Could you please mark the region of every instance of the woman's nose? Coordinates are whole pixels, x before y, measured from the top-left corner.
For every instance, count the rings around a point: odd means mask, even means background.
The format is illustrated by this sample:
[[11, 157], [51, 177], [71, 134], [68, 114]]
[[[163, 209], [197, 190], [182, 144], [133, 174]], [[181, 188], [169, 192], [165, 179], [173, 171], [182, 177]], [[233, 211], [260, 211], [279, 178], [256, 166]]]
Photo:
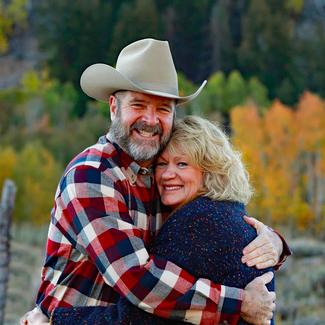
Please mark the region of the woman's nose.
[[162, 174], [162, 178], [165, 180], [175, 178], [176, 176], [176, 174], [174, 166], [170, 165], [168, 165]]

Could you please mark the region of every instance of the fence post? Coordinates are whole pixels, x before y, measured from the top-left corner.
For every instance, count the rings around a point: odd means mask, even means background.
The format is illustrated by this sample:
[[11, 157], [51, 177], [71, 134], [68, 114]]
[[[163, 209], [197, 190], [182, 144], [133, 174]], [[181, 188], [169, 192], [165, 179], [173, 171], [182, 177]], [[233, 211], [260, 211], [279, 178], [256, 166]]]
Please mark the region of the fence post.
[[1, 201], [0, 208], [0, 325], [4, 324], [4, 318], [5, 306], [7, 290], [7, 285], [9, 277], [10, 248], [10, 228], [11, 220], [14, 210], [17, 188], [15, 184], [12, 180], [7, 179], [4, 183], [2, 191]]

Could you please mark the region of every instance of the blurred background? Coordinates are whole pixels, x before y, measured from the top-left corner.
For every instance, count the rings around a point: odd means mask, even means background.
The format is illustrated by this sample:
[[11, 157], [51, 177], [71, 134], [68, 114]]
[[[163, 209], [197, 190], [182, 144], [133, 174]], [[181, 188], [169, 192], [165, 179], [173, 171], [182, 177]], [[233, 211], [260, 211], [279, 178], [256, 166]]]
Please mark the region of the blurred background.
[[205, 78], [208, 84], [197, 99], [178, 110], [178, 116], [194, 114], [220, 121], [226, 128], [235, 143], [243, 152], [243, 157], [250, 171], [256, 194], [247, 208], [250, 215], [279, 230], [287, 239], [294, 254], [277, 273], [276, 282], [277, 304], [276, 325], [325, 325], [325, 311], [325, 46], [325, 0], [73, 0], [0, 0], [0, 191], [6, 178], [13, 179], [18, 188], [14, 218], [11, 225], [11, 252], [10, 277], [5, 310], [5, 325], [17, 324], [20, 317], [33, 306], [40, 279], [40, 271], [44, 257], [47, 231], [56, 186], [67, 163], [84, 148], [96, 142], [99, 136], [106, 133], [110, 124], [108, 104], [94, 101], [82, 93], [79, 84], [80, 74], [91, 64], [101, 62], [114, 66], [120, 50], [129, 43], [142, 38], [150, 37], [169, 41], [178, 73], [181, 95], [193, 93]]

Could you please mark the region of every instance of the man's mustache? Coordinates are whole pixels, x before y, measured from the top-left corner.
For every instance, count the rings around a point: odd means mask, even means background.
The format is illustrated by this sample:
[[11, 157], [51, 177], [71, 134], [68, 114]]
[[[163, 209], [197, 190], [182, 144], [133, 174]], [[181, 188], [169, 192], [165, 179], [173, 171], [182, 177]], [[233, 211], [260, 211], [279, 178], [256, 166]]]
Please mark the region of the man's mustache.
[[135, 129], [137, 131], [143, 131], [150, 132], [155, 134], [159, 134], [161, 137], [163, 134], [163, 133], [162, 129], [160, 125], [150, 126], [143, 122], [137, 121], [130, 127], [130, 132]]

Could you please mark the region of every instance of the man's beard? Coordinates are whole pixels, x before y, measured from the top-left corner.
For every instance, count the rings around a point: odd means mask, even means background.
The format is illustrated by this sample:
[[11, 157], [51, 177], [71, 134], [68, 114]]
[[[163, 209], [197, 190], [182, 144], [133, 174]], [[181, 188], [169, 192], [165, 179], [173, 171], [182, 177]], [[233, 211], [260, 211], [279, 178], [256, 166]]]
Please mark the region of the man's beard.
[[[149, 126], [142, 122], [136, 122], [131, 125], [130, 129], [124, 124], [121, 118], [120, 109], [118, 109], [115, 118], [112, 122], [110, 129], [110, 133], [117, 144], [132, 158], [136, 161], [142, 162], [149, 161], [156, 158], [165, 148], [169, 140], [171, 135], [171, 131], [167, 134], [163, 135], [163, 131], [161, 126], [157, 125], [153, 126]], [[158, 134], [160, 138], [158, 144], [155, 140], [151, 141], [143, 141], [139, 139], [135, 139], [131, 138], [131, 134], [132, 130], [141, 131], [152, 132], [150, 133]]]

